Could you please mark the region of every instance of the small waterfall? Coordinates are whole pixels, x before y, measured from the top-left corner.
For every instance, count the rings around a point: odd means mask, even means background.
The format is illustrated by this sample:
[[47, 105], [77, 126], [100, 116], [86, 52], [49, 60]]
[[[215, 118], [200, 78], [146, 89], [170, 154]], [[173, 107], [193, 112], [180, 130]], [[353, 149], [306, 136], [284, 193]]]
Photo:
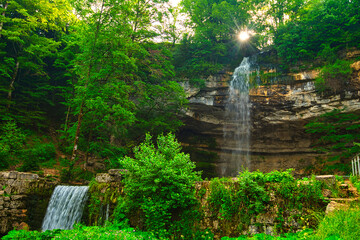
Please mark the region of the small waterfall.
[[75, 223], [80, 221], [82, 216], [83, 210], [87, 197], [88, 186], [57, 186], [54, 191], [51, 198], [43, 221], [42, 228], [43, 231], [47, 230], [58, 229], [71, 229]]
[[[223, 129], [224, 137], [223, 150], [225, 155], [224, 159], [225, 163], [220, 168], [220, 176], [235, 176], [244, 168], [250, 168], [250, 138], [251, 122], [250, 109], [251, 109], [249, 96], [250, 76], [252, 72], [252, 65], [249, 58], [245, 57], [239, 66], [235, 70], [230, 83], [229, 90], [228, 100], [225, 107], [225, 118], [226, 122]], [[256, 76], [257, 81], [258, 76]]]

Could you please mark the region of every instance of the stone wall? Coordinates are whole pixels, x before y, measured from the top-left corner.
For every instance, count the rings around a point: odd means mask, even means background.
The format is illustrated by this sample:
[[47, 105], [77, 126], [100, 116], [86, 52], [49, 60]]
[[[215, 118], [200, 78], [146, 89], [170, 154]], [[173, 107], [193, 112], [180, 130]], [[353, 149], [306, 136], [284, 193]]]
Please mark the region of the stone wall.
[[[277, 229], [281, 223], [281, 230], [295, 232], [301, 230], [307, 224], [315, 220], [314, 210], [319, 213], [325, 212], [327, 201], [319, 198], [309, 204], [304, 203], [302, 211], [295, 207], [281, 209], [287, 200], [282, 198], [272, 190], [269, 191], [270, 195], [270, 200], [266, 205], [266, 210], [257, 215], [251, 215], [246, 224], [242, 223], [242, 217], [247, 218], [237, 213], [235, 218], [229, 219], [222, 217], [220, 212], [214, 210], [209, 201], [209, 197], [211, 192], [211, 181], [202, 181], [196, 183], [195, 187], [196, 191], [196, 196], [200, 204], [196, 210], [201, 217], [195, 224], [202, 231], [211, 231], [217, 240], [224, 236], [228, 236], [235, 237], [241, 235], [249, 235], [260, 233], [275, 235], [279, 233]], [[122, 173], [117, 169], [113, 169], [106, 173], [97, 174], [95, 181], [90, 188], [90, 205], [93, 209], [95, 207], [92, 211], [96, 213], [100, 213], [101, 208], [110, 203], [109, 214], [110, 217], [117, 203], [116, 201], [123, 192], [123, 187], [120, 181]], [[143, 220], [139, 215], [139, 211], [129, 216], [130, 224], [134, 227], [143, 227]], [[335, 184], [335, 176], [321, 176], [316, 179], [322, 181], [327, 185], [331, 186]], [[235, 189], [238, 183], [236, 177], [224, 183]], [[101, 218], [101, 214], [95, 215], [88, 224], [100, 224], [95, 220]], [[309, 185], [309, 182], [305, 182], [298, 185], [302, 184]]]
[[7, 172], [0, 172], [0, 236], [4, 235], [9, 231], [15, 229], [24, 229], [39, 230], [41, 227], [42, 220], [46, 212], [47, 205], [51, 196], [52, 192], [58, 182], [48, 178], [40, 178], [37, 174], [12, 171]]

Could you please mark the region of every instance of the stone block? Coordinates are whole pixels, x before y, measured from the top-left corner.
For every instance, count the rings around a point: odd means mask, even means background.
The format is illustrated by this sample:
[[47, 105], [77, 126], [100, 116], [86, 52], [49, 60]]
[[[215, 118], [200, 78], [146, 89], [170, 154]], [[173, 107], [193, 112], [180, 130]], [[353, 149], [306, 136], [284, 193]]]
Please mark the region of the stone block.
[[114, 179], [107, 173], [98, 173], [96, 176], [95, 180], [99, 183], [108, 183], [112, 181]]
[[25, 199], [26, 197], [26, 195], [12, 195], [11, 198], [12, 201], [21, 200]]
[[249, 233], [250, 235], [254, 235], [259, 233], [259, 230], [257, 226], [255, 225], [250, 225], [249, 228]]
[[112, 176], [120, 176], [126, 173], [128, 171], [125, 169], [112, 169], [108, 170], [108, 173]]
[[342, 189], [347, 190], [349, 188], [348, 184], [344, 183], [340, 185], [339, 188]]
[[19, 173], [18, 175], [18, 179], [23, 180], [36, 180], [40, 177], [36, 174], [28, 173]]
[[18, 209], [25, 208], [26, 206], [24, 201], [16, 200], [18, 201], [11, 201], [9, 205], [10, 208], [13, 209]]
[[0, 172], [0, 178], [7, 179], [9, 178], [10, 172]]
[[336, 179], [334, 175], [318, 175], [320, 176], [316, 176], [316, 180], [321, 181], [330, 186], [334, 186], [336, 183]]
[[4, 191], [5, 191], [6, 194], [11, 194], [12, 190], [12, 187], [11, 186], [7, 186]]
[[13, 179], [9, 179], [6, 181], [6, 185], [12, 185], [13, 184], [15, 180]]
[[334, 211], [335, 210], [341, 209], [345, 209], [349, 207], [348, 205], [342, 203], [334, 202], [336, 201], [332, 201], [327, 205], [326, 209], [325, 214], [328, 214]]
[[332, 194], [331, 190], [327, 189], [323, 189], [322, 191], [322, 195], [327, 198], [330, 198]]
[[18, 176], [18, 172], [16, 171], [13, 171], [9, 172], [8, 178], [12, 179], [16, 179]]
[[272, 226], [264, 226], [264, 232], [267, 236], [268, 235], [274, 236], [275, 234], [274, 227]]

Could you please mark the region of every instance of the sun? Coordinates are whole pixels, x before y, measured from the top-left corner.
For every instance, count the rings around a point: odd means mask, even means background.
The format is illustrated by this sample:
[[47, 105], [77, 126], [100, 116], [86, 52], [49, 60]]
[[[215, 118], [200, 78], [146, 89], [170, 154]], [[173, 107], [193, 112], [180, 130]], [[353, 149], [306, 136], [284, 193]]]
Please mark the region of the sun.
[[247, 41], [250, 37], [250, 36], [249, 32], [245, 31], [241, 31], [239, 35], [239, 36], [240, 41]]

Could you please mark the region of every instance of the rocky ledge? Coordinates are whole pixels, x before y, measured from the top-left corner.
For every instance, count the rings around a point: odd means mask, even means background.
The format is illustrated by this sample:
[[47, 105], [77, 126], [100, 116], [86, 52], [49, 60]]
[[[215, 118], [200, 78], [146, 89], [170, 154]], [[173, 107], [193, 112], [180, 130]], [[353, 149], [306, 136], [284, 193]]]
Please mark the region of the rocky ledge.
[[[250, 90], [251, 108], [251, 141], [250, 145], [251, 159], [250, 170], [270, 171], [276, 169], [294, 168], [300, 170], [314, 163], [320, 155], [313, 150], [314, 138], [305, 132], [304, 125], [315, 118], [334, 109], [343, 109], [347, 112], [360, 112], [360, 61], [352, 64], [353, 74], [350, 84], [352, 90], [326, 96], [315, 92], [314, 78], [319, 74], [315, 71], [304, 73], [294, 74], [287, 76], [293, 80], [288, 84], [280, 84], [256, 87]], [[185, 124], [179, 135], [184, 146], [191, 146], [200, 151], [207, 151], [218, 155], [214, 163], [211, 163], [215, 169], [220, 169], [233, 152], [241, 153], [242, 149], [236, 149], [234, 142], [228, 139], [224, 142], [223, 131], [224, 125], [228, 124], [225, 118], [225, 105], [227, 97], [229, 83], [231, 79], [231, 73], [224, 73], [216, 76], [212, 76], [207, 79], [205, 87], [201, 89], [192, 87], [187, 83], [182, 83], [189, 100], [189, 108], [186, 113]], [[208, 139], [209, 141], [200, 141], [195, 139]], [[208, 144], [213, 141], [217, 144]]]

